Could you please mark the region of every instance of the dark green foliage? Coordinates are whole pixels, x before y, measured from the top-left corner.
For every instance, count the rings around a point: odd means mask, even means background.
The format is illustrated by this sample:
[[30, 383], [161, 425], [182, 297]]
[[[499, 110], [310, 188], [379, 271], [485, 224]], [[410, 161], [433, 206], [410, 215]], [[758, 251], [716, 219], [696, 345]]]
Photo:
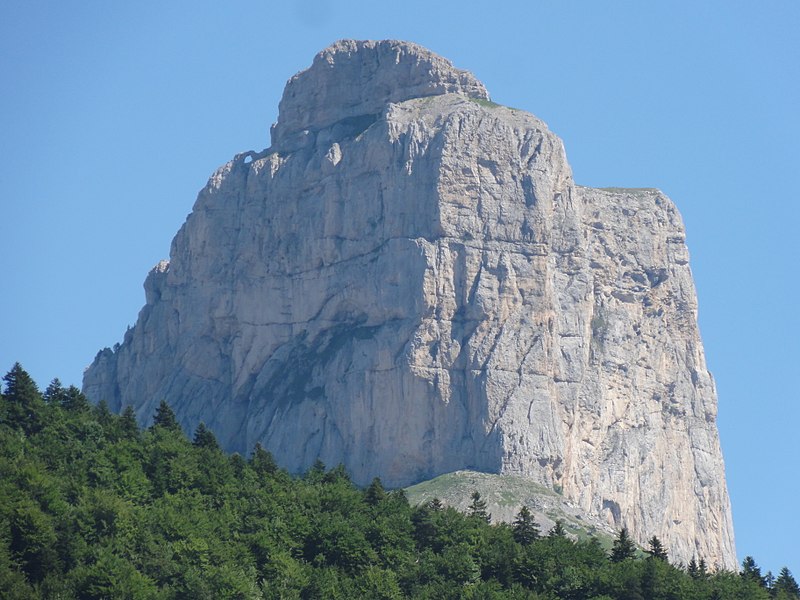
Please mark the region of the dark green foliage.
[[135, 413], [133, 407], [129, 405], [125, 407], [119, 421], [119, 430], [122, 437], [124, 438], [134, 440], [139, 438], [139, 429]]
[[42, 396], [45, 401], [49, 404], [62, 404], [62, 400], [65, 395], [65, 391], [59, 379], [55, 377], [48, 386]]
[[491, 521], [491, 516], [488, 512], [486, 502], [482, 499], [480, 494], [478, 491], [474, 491], [471, 496], [471, 503], [469, 507], [469, 514], [474, 517], [486, 521], [487, 523]]
[[436, 511], [442, 510], [444, 507], [442, 503], [438, 498], [435, 497], [428, 502], [428, 506], [431, 510]]
[[800, 587], [787, 567], [783, 567], [780, 572], [778, 577], [775, 581], [772, 589], [776, 598], [796, 599], [800, 597]]
[[769, 582], [751, 558], [746, 559], [741, 573], [707, 573], [703, 562], [692, 561], [686, 571], [658, 558], [665, 549], [651, 539], [649, 559], [638, 559], [625, 530], [614, 544], [620, 559], [614, 563], [596, 540], [573, 541], [559, 522], [547, 537], [541, 537], [529, 511], [523, 507], [513, 525], [489, 525], [484, 500], [474, 494], [468, 516], [437, 501], [411, 508], [402, 490], [387, 492], [377, 478], [364, 491], [355, 487], [342, 466], [329, 470], [319, 461], [301, 478], [293, 478], [278, 468], [269, 452], [257, 445], [249, 462], [237, 454], [225, 456], [209, 428], [199, 425], [191, 442], [185, 438], [168, 406], [161, 404], [154, 427], [141, 432], [130, 406], [118, 417], [102, 403], [90, 410], [77, 395], [54, 380], [43, 395], [17, 364], [5, 380], [0, 431], [0, 597], [12, 599], [47, 598], [215, 599], [220, 598], [380, 598], [579, 600], [771, 600], [798, 600], [797, 583], [787, 568]]
[[205, 423], [201, 422], [196, 429], [192, 443], [195, 447], [208, 449], [211, 450], [219, 450], [220, 448], [215, 436], [214, 436], [213, 432], [206, 427]]
[[324, 475], [325, 477], [326, 467], [323, 461], [317, 458], [309, 469], [305, 474], [305, 478], [307, 482], [313, 483], [317, 483], [322, 482]]
[[743, 579], [755, 583], [760, 586], [766, 588], [766, 581], [754, 559], [750, 556], [746, 556], [742, 563], [742, 568], [740, 574]]
[[518, 513], [513, 524], [513, 537], [516, 542], [523, 546], [528, 546], [540, 537], [540, 531], [538, 526], [533, 519], [533, 516], [527, 506], [523, 506]]
[[648, 542], [648, 548], [647, 552], [650, 557], [655, 559], [666, 560], [668, 559], [666, 551], [663, 546], [661, 542], [657, 536], [652, 536]]
[[93, 407], [93, 412], [96, 420], [101, 426], [105, 427], [109, 425], [112, 421], [112, 414], [105, 399], [101, 399], [97, 405]]
[[267, 476], [275, 474], [278, 470], [278, 467], [271, 453], [265, 450], [260, 443], [257, 443], [250, 461], [250, 463], [255, 472], [261, 476]]
[[5, 388], [2, 397], [3, 402], [2, 411], [2, 421], [15, 428], [20, 429], [28, 435], [36, 432], [42, 427], [42, 415], [45, 404], [34, 381], [19, 363], [15, 363], [11, 370], [3, 378]]
[[387, 495], [379, 477], [375, 477], [372, 481], [369, 487], [365, 490], [364, 501], [371, 506], [376, 506], [382, 502]]
[[43, 395], [43, 399], [49, 404], [57, 404], [70, 411], [88, 411], [91, 407], [88, 400], [77, 387], [72, 385], [64, 389], [59, 379], [55, 378], [47, 387]]
[[162, 400], [159, 405], [156, 411], [151, 428], [159, 427], [168, 430], [177, 432], [181, 431], [181, 429], [174, 412], [164, 399]]
[[693, 556], [687, 567], [687, 572], [691, 577], [695, 579], [699, 578], [700, 574], [697, 561], [695, 557]]
[[566, 537], [566, 531], [564, 528], [563, 523], [559, 518], [555, 523], [553, 527], [548, 533], [548, 537]]
[[635, 544], [628, 534], [627, 528], [623, 527], [619, 532], [617, 537], [614, 541], [611, 553], [611, 562], [621, 562], [628, 559], [634, 558], [636, 554], [636, 548]]
[[707, 577], [708, 573], [707, 566], [704, 559], [702, 558], [701, 557], [698, 563], [698, 574], [699, 578], [703, 578]]

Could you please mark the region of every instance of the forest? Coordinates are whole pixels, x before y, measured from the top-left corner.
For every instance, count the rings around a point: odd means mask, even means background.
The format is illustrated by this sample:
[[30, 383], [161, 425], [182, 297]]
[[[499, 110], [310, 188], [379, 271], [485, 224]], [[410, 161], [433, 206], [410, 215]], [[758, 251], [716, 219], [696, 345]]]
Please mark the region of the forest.
[[639, 600], [798, 600], [800, 588], [787, 567], [777, 575], [762, 572], [752, 557], [746, 557], [739, 572], [718, 570], [698, 556], [687, 565], [670, 563], [667, 550], [655, 536], [643, 550], [635, 546], [624, 528], [608, 552], [597, 540], [575, 541], [559, 525], [542, 533], [525, 506], [512, 524], [492, 524], [480, 494], [474, 493], [466, 515], [435, 501], [412, 507], [402, 490], [386, 490], [377, 477], [366, 489], [355, 486], [342, 466], [329, 469], [319, 461], [303, 474], [295, 477], [280, 469], [269, 452], [257, 444], [248, 457], [222, 452], [212, 431], [202, 424], [187, 438], [166, 401], [161, 403], [148, 429], [140, 429], [131, 406], [116, 416], [103, 402], [92, 406], [78, 389], [53, 380], [43, 392], [18, 363], [4, 376], [0, 407], [0, 590], [2, 598], [239, 599], [318, 599], [361, 598]]

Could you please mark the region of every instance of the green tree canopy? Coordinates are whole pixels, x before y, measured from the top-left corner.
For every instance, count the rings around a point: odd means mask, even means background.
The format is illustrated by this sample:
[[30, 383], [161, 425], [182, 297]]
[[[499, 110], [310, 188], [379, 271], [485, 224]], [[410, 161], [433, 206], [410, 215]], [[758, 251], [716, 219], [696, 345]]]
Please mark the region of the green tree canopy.
[[[40, 398], [32, 380], [16, 368], [1, 396], [4, 412], [10, 401], [32, 399], [40, 416], [38, 429], [25, 436], [16, 422], [0, 418], [0, 596], [9, 600], [49, 598], [257, 598], [276, 599], [380, 598], [576, 600], [798, 600], [797, 583], [787, 568], [767, 583], [751, 556], [744, 562], [742, 574], [723, 571], [706, 573], [703, 561], [692, 560], [687, 571], [664, 560], [641, 559], [624, 530], [615, 541], [616, 563], [596, 538], [573, 541], [559, 521], [547, 537], [540, 537], [530, 511], [523, 506], [512, 525], [487, 522], [485, 501], [475, 493], [467, 515], [434, 500], [412, 508], [401, 489], [388, 493], [377, 478], [365, 491], [356, 487], [341, 465], [329, 471], [319, 462], [303, 477], [292, 477], [278, 468], [271, 455], [258, 444], [249, 462], [237, 454], [227, 456], [215, 447], [205, 426], [199, 426], [191, 442], [165, 410], [159, 412], [160, 424], [141, 432], [130, 406], [118, 417], [103, 402], [91, 410], [75, 410], [61, 400], [68, 391], [55, 381]], [[650, 556], [668, 549], [650, 539]]]
[[181, 428], [178, 422], [175, 414], [173, 410], [165, 400], [162, 399], [155, 413], [151, 428], [160, 427], [164, 429], [179, 432]]
[[476, 489], [471, 495], [471, 503], [469, 507], [469, 514], [474, 517], [486, 521], [487, 523], [491, 521], [491, 516], [487, 510], [487, 503], [482, 498], [479, 492]]
[[650, 557], [666, 561], [668, 558], [667, 553], [658, 537], [653, 535], [648, 542], [648, 548], [647, 552]]
[[364, 496], [364, 501], [371, 506], [376, 506], [386, 499], [387, 494], [379, 477], [375, 477], [365, 491]]
[[273, 455], [268, 451], [264, 449], [260, 442], [257, 442], [250, 460], [250, 463], [256, 473], [262, 476], [274, 475], [278, 470], [278, 466], [274, 459]]
[[516, 542], [524, 546], [530, 545], [540, 537], [540, 529], [534, 520], [531, 511], [524, 504], [517, 514], [512, 526], [513, 532], [513, 537]]
[[211, 450], [219, 450], [220, 448], [216, 438], [211, 430], [207, 428], [204, 422], [200, 422], [195, 431], [194, 437], [192, 442], [195, 447], [204, 448]]
[[548, 537], [553, 538], [565, 538], [567, 533], [564, 527], [563, 520], [557, 519], [554, 525], [548, 533]]
[[623, 527], [619, 532], [613, 543], [611, 553], [611, 561], [617, 563], [625, 560], [634, 558], [636, 554], [636, 547], [629, 535], [627, 528]]
[[790, 599], [800, 598], [800, 587], [788, 568], [784, 566], [781, 570], [775, 582], [773, 587], [776, 597], [781, 594]]
[[742, 568], [739, 575], [744, 579], [757, 584], [762, 587], [766, 587], [766, 582], [760, 568], [756, 563], [752, 556], [746, 556], [742, 563]]
[[3, 419], [13, 427], [21, 428], [27, 434], [36, 433], [42, 426], [41, 420], [44, 407], [44, 402], [34, 381], [17, 361], [3, 379], [6, 386], [2, 395], [3, 401]]

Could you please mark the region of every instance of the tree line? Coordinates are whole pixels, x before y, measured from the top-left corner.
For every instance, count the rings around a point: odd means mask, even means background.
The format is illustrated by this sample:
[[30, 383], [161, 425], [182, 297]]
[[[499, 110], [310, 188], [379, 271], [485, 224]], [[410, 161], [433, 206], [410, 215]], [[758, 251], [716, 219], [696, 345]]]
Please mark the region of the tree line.
[[521, 508], [513, 524], [491, 524], [486, 504], [476, 491], [466, 514], [435, 501], [412, 507], [402, 490], [386, 490], [377, 478], [364, 490], [354, 485], [342, 465], [329, 469], [319, 461], [301, 476], [289, 476], [259, 444], [248, 457], [222, 452], [212, 431], [201, 423], [189, 440], [168, 405], [162, 401], [149, 428], [141, 430], [130, 406], [117, 416], [103, 402], [92, 406], [77, 388], [52, 381], [43, 393], [18, 363], [5, 375], [0, 404], [0, 591], [3, 598], [254, 599], [419, 598], [621, 600], [799, 600], [800, 589], [786, 567], [775, 577], [763, 573], [749, 556], [739, 572], [711, 571], [700, 557], [686, 565], [671, 564], [662, 543], [654, 536], [643, 553], [622, 529], [609, 552], [595, 539], [571, 540], [559, 522], [550, 532], [542, 532], [527, 507]]

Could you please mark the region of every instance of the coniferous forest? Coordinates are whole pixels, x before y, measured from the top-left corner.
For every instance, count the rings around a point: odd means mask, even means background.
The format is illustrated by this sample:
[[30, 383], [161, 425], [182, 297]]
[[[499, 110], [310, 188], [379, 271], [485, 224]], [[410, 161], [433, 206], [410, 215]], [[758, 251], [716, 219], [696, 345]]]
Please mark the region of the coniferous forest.
[[76, 387], [63, 387], [56, 379], [42, 392], [18, 363], [5, 375], [0, 412], [0, 597], [11, 599], [36, 598], [184, 598], [189, 599], [272, 598], [425, 598], [621, 600], [799, 599], [798, 584], [786, 567], [776, 576], [762, 572], [751, 557], [746, 558], [739, 573], [716, 570], [699, 556], [688, 565], [669, 564], [668, 551], [655, 536], [642, 553], [622, 529], [609, 553], [595, 540], [573, 542], [560, 526], [542, 533], [524, 506], [513, 524], [490, 525], [484, 501], [475, 493], [468, 515], [434, 502], [411, 507], [402, 491], [386, 491], [377, 478], [364, 490], [353, 485], [343, 467], [328, 469], [320, 462], [297, 478], [280, 469], [267, 451], [257, 445], [248, 457], [221, 452], [213, 433], [201, 424], [188, 440], [168, 405], [162, 402], [149, 428], [141, 431], [130, 408], [114, 416], [103, 403], [93, 407]]

